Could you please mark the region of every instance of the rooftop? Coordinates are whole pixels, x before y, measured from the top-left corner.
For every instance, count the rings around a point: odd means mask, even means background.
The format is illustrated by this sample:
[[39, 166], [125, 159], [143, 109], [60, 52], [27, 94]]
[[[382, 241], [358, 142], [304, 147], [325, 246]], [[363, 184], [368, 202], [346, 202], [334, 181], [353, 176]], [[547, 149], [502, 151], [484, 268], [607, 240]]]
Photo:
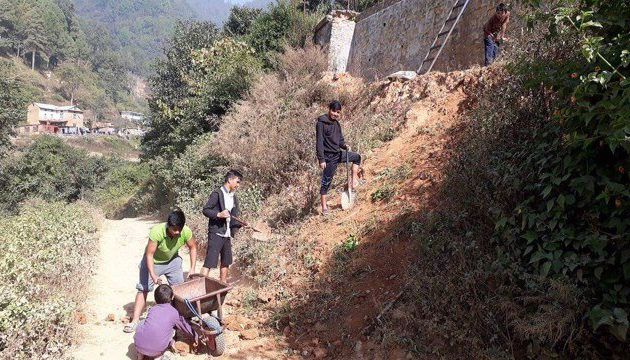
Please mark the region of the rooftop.
[[32, 103], [36, 106], [42, 109], [57, 111], [68, 111], [79, 112], [83, 112], [82, 110], [75, 105], [61, 106], [54, 105], [50, 104], [38, 103]]

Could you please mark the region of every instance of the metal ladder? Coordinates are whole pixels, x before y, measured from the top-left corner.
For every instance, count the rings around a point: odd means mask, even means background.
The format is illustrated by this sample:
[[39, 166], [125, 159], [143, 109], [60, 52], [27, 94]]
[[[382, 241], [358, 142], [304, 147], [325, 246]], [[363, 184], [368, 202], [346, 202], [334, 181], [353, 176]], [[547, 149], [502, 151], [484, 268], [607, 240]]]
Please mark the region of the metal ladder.
[[[422, 74], [430, 72], [442, 51], [451, 34], [456, 26], [470, 1], [471, 0], [456, 0], [447, 17], [447, 18], [431, 46], [424, 59], [417, 71], [418, 74]], [[448, 24], [448, 30], [445, 30]], [[425, 65], [430, 64], [428, 67]], [[437, 49], [437, 52], [433, 51]]]

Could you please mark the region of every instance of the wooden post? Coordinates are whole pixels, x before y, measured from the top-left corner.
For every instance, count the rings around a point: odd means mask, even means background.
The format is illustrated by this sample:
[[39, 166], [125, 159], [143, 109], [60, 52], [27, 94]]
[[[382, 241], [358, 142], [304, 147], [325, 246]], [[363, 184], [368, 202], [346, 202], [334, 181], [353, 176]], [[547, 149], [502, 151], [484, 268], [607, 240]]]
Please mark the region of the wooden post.
[[32, 56], [32, 70], [34, 70], [35, 60], [35, 55], [36, 51], [34, 50], [33, 49]]

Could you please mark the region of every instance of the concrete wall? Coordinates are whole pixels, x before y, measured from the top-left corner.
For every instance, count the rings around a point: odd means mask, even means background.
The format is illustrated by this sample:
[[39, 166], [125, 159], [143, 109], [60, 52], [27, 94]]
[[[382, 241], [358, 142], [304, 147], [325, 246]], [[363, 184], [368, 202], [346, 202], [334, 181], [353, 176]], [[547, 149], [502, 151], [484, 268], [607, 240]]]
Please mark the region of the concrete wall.
[[[348, 63], [346, 70], [354, 76], [360, 76], [368, 80], [380, 79], [394, 72], [402, 70], [417, 70], [445, 20], [454, 2], [450, 0], [433, 1], [429, 0], [388, 0], [382, 4], [367, 10], [358, 17], [354, 32]], [[473, 65], [483, 63], [483, 26], [493, 13], [498, 1], [480, 0], [471, 0], [468, 6], [433, 69], [444, 71], [467, 68]]]
[[314, 42], [324, 47], [328, 55], [328, 70], [337, 73], [341, 73], [346, 72], [346, 69], [350, 52], [356, 23], [354, 19], [358, 13], [351, 11], [334, 11], [320, 22], [316, 28], [314, 38]]

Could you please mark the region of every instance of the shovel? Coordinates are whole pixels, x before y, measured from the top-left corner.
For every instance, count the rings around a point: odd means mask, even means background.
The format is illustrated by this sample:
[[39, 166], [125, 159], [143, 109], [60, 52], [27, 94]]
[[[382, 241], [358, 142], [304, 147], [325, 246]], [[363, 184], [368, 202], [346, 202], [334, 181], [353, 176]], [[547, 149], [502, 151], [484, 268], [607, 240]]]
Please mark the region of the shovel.
[[231, 218], [241, 223], [244, 227], [252, 229], [255, 232], [251, 235], [253, 239], [261, 241], [269, 241], [272, 235], [271, 228], [265, 223], [258, 223], [257, 226], [253, 226], [235, 216], [231, 215]]
[[352, 179], [349, 166], [349, 158], [348, 151], [346, 151], [346, 162], [347, 182], [346, 189], [341, 195], [341, 206], [343, 210], [348, 210], [352, 208], [354, 204], [355, 196], [352, 190]]

